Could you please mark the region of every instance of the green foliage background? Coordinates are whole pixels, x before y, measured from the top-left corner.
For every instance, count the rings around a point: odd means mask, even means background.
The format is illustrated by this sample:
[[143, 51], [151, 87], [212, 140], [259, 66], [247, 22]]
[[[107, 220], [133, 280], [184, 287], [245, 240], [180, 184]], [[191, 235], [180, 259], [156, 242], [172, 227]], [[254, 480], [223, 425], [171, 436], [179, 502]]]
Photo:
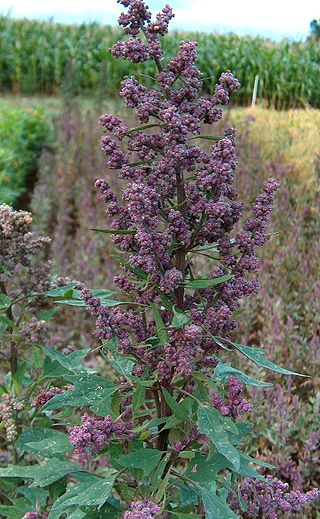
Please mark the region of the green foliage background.
[[[26, 94], [51, 94], [67, 90], [75, 94], [91, 91], [101, 95], [115, 95], [118, 90], [119, 84], [124, 75], [139, 71], [151, 76], [155, 74], [154, 65], [149, 63], [137, 67], [131, 63], [112, 58], [108, 49], [120, 38], [120, 30], [94, 23], [84, 23], [79, 26], [29, 20], [17, 20], [1, 16], [0, 21], [0, 90]], [[315, 39], [310, 39], [305, 42], [285, 40], [278, 43], [258, 37], [243, 37], [233, 34], [183, 33], [172, 31], [164, 41], [164, 49], [171, 55], [176, 53], [180, 39], [196, 39], [199, 43], [199, 68], [204, 72], [206, 92], [212, 92], [220, 74], [228, 68], [235, 73], [242, 84], [242, 88], [237, 97], [238, 104], [248, 104], [251, 100], [255, 74], [259, 75], [259, 97], [265, 99], [269, 105], [279, 108], [285, 108], [310, 105], [316, 107], [320, 107], [320, 42]], [[152, 82], [151, 78], [144, 78], [144, 83]]]

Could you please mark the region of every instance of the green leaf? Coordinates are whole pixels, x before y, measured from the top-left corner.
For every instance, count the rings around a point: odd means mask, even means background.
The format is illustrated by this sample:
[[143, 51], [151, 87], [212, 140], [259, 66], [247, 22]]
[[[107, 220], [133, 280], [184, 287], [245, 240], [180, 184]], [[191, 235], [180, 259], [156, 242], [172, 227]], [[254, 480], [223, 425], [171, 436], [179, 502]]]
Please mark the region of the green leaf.
[[124, 356], [115, 352], [111, 352], [113, 357], [111, 360], [108, 356], [108, 361], [115, 371], [116, 371], [121, 375], [130, 380], [132, 380], [133, 379], [132, 372], [135, 362], [129, 358], [127, 358]]
[[50, 497], [53, 501], [54, 502], [62, 495], [66, 492], [68, 478], [65, 475], [65, 477], [53, 483], [48, 487], [49, 489], [49, 493]]
[[73, 294], [73, 290], [76, 286], [76, 283], [72, 283], [64, 286], [53, 289], [50, 290], [43, 293], [44, 296], [55, 298], [63, 298], [67, 296], [68, 297]]
[[164, 127], [164, 125], [163, 124], [151, 123], [152, 124], [147, 124], [136, 127], [135, 127], [131, 129], [126, 132], [125, 131], [125, 135], [129, 135], [135, 132], [139, 131], [143, 131], [143, 130], [155, 127]]
[[12, 300], [5, 294], [4, 293], [0, 293], [0, 310], [4, 310], [8, 309], [11, 305], [12, 304]]
[[39, 313], [37, 316], [38, 319], [41, 320], [47, 321], [51, 320], [54, 315], [59, 311], [59, 308], [55, 307], [50, 310], [44, 311], [39, 312]]
[[45, 458], [52, 457], [56, 456], [58, 454], [67, 452], [73, 450], [69, 440], [69, 436], [59, 431], [54, 431], [56, 435], [41, 440], [36, 442], [31, 442], [26, 444], [27, 451], [35, 454], [40, 455]]
[[175, 328], [181, 328], [185, 325], [190, 321], [190, 317], [184, 312], [178, 308], [174, 306], [173, 309], [174, 314], [173, 321], [172, 323]]
[[161, 344], [164, 345], [164, 344], [169, 342], [169, 339], [167, 331], [162, 319], [160, 312], [154, 304], [151, 304], [151, 307], [155, 321], [158, 336]]
[[65, 434], [59, 431], [52, 429], [42, 428], [38, 428], [34, 427], [34, 428], [25, 429], [20, 435], [16, 442], [15, 446], [19, 455], [22, 456], [25, 452], [29, 452], [28, 443], [35, 443], [40, 442], [43, 440], [53, 438], [51, 439], [56, 439], [61, 435], [65, 436]]
[[87, 349], [80, 349], [73, 352], [67, 355], [65, 355], [52, 348], [45, 347], [44, 350], [48, 357], [53, 361], [57, 363], [62, 367], [69, 371], [74, 372], [83, 372], [88, 370], [81, 364], [81, 362], [91, 350]]
[[144, 402], [146, 393], [146, 388], [140, 384], [138, 384], [137, 387], [133, 393], [132, 402], [132, 407], [134, 414], [139, 409]]
[[75, 408], [80, 407], [91, 407], [92, 411], [100, 416], [104, 416], [105, 407], [110, 408], [113, 394], [117, 391], [117, 387], [107, 380], [94, 375], [84, 375], [82, 376], [68, 376], [64, 377], [74, 386], [73, 389], [68, 390], [61, 394], [55, 396], [46, 403], [44, 407], [45, 410], [55, 410], [60, 408], [71, 407]]
[[[95, 510], [91, 510], [87, 508], [83, 508], [86, 512], [85, 518], [88, 519], [119, 519], [123, 517], [123, 510], [120, 509], [107, 502], [101, 507], [99, 511]], [[70, 519], [71, 516], [67, 518]]]
[[250, 386], [261, 387], [272, 387], [273, 384], [271, 383], [260, 381], [252, 377], [233, 367], [228, 363], [227, 364], [219, 363], [215, 369], [213, 378], [216, 380], [223, 380], [231, 376], [235, 376], [245, 384]]
[[180, 512], [174, 512], [174, 515], [179, 519], [201, 519], [202, 517], [202, 515], [196, 514], [188, 514]]
[[0, 505], [0, 516], [9, 519], [21, 519], [29, 510], [30, 512], [30, 502], [25, 498], [17, 498], [19, 499], [15, 499], [14, 506]]
[[211, 279], [195, 279], [188, 282], [184, 284], [185, 288], [190, 289], [203, 289], [218, 285], [219, 284], [223, 283], [232, 279], [233, 279], [234, 275], [225, 275], [220, 277]]
[[49, 519], [59, 519], [62, 514], [67, 512], [68, 508], [76, 506], [83, 507], [96, 507], [99, 509], [103, 506], [111, 494], [116, 477], [116, 475], [113, 475], [105, 479], [95, 478], [88, 482], [80, 483], [73, 486], [54, 503], [49, 515]]
[[239, 516], [234, 513], [224, 502], [221, 498], [216, 495], [213, 491], [203, 490], [202, 493], [202, 498], [206, 513], [206, 519], [239, 519]]
[[279, 366], [265, 358], [266, 350], [258, 348], [249, 347], [227, 340], [229, 342], [233, 345], [242, 353], [256, 364], [259, 366], [281, 374], [288, 375], [293, 375], [305, 377], [309, 377], [306, 375], [300, 374], [286, 369]]
[[138, 268], [132, 267], [129, 261], [124, 258], [123, 258], [120, 256], [115, 256], [115, 260], [116, 258], [118, 262], [123, 265], [131, 272], [135, 274], [139, 279], [148, 280], [149, 276], [147, 273]]
[[109, 229], [105, 229], [91, 228], [90, 230], [92, 231], [110, 234], [119, 235], [135, 235], [137, 231], [135, 230], [125, 230], [123, 229], [119, 230]]
[[[89, 306], [81, 299], [64, 299], [62, 300], [58, 300], [54, 302], [56, 303], [63, 304], [71, 306], [86, 308]], [[115, 307], [121, 305], [126, 304], [125, 302], [108, 299], [101, 299], [101, 305], [107, 308], [110, 307]]]
[[156, 468], [162, 457], [164, 453], [156, 449], [142, 448], [127, 455], [123, 455], [118, 458], [117, 462], [122, 466], [130, 468], [135, 468], [143, 470], [144, 474], [148, 477], [155, 468]]
[[194, 457], [189, 464], [186, 472], [186, 476], [194, 481], [200, 483], [204, 483], [216, 481], [218, 473], [228, 467], [228, 460], [224, 456], [219, 453], [215, 452], [210, 458], [200, 453], [196, 453]]
[[198, 135], [200, 136], [195, 136], [190, 138], [189, 140], [200, 139], [214, 141], [218, 141], [224, 138], [223, 136], [218, 136], [202, 135]]
[[[173, 415], [181, 421], [183, 421], [187, 420], [188, 416], [188, 411], [187, 413], [186, 405], [181, 404], [177, 402], [176, 401], [165, 388], [163, 388], [163, 392], [166, 401], [173, 413]], [[189, 400], [191, 400], [191, 404], [190, 405], [192, 404], [192, 399]]]
[[[28, 486], [24, 486], [22, 487], [18, 487], [17, 492], [19, 495], [23, 495], [30, 503], [32, 507], [32, 508], [36, 508], [37, 504], [43, 507], [46, 505], [47, 498], [49, 494], [47, 489], [35, 488], [31, 488]], [[30, 506], [29, 509], [30, 511]]]
[[198, 410], [198, 424], [200, 431], [209, 437], [218, 451], [228, 459], [234, 466], [236, 470], [240, 468], [240, 457], [238, 452], [233, 445], [229, 441], [227, 429], [231, 432], [233, 432], [230, 422], [225, 419], [229, 417], [223, 417], [217, 410], [202, 405]]
[[79, 508], [78, 507], [73, 510], [73, 508], [70, 514], [68, 510], [67, 513], [67, 518], [70, 519], [83, 519], [87, 517], [88, 517], [86, 513], [87, 512], [84, 512]]
[[29, 466], [11, 465], [5, 468], [0, 468], [0, 477], [7, 478], [14, 478], [29, 479], [33, 480], [31, 487], [45, 487], [57, 481], [67, 475], [81, 471], [84, 471], [83, 467], [66, 461], [62, 461], [56, 458], [52, 458], [42, 464]]

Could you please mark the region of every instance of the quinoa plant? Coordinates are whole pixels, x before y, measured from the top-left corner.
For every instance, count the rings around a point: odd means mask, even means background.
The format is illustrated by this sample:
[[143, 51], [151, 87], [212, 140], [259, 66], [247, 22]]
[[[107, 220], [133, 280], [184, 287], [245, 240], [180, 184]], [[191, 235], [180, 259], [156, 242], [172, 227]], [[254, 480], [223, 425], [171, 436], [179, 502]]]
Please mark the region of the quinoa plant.
[[[102, 138], [102, 148], [107, 157], [107, 165], [124, 183], [122, 204], [105, 179], [97, 180], [96, 185], [107, 208], [110, 226], [98, 231], [113, 235], [117, 262], [123, 271], [113, 279], [123, 295], [122, 301], [83, 289], [81, 300], [72, 293], [64, 303], [86, 307], [95, 320], [95, 335], [107, 366], [100, 376], [82, 366], [71, 365], [76, 373], [61, 371], [61, 378], [72, 386], [39, 397], [40, 412], [61, 427], [66, 427], [64, 411], [81, 409], [81, 420], [69, 428], [69, 445], [56, 437], [50, 445], [39, 442], [34, 464], [13, 466], [0, 470], [0, 476], [34, 480], [30, 488], [54, 486], [49, 517], [148, 519], [159, 518], [230, 519], [238, 517], [277, 517], [281, 514], [300, 512], [303, 504], [317, 497], [317, 491], [292, 493], [280, 480], [262, 477], [253, 467], [264, 463], [245, 454], [244, 445], [252, 427], [245, 419], [253, 407], [244, 394], [244, 385], [266, 388], [272, 385], [236, 369], [236, 356], [242, 355], [262, 369], [294, 375], [266, 358], [264, 350], [239, 344], [234, 338], [238, 315], [243, 309], [245, 298], [257, 293], [259, 285], [255, 275], [261, 265], [255, 251], [269, 239], [268, 228], [277, 182], [269, 178], [253, 204], [251, 217], [241, 223], [242, 207], [234, 187], [236, 163], [235, 142], [236, 132], [232, 127], [219, 136], [205, 135], [204, 126], [217, 124], [223, 114], [221, 107], [228, 104], [230, 95], [239, 89], [239, 83], [230, 72], [223, 73], [212, 97], [201, 96], [202, 76], [196, 65], [196, 41], [181, 42], [177, 56], [168, 61], [163, 55], [161, 41], [173, 16], [172, 9], [167, 5], [153, 22], [148, 8], [142, 0], [120, 0], [128, 11], [118, 19], [128, 37], [112, 46], [112, 55], [137, 63], [154, 62], [154, 88], [148, 90], [134, 77], [124, 78], [120, 92], [128, 108], [134, 108], [141, 125], [129, 129], [118, 116], [102, 115], [99, 121], [106, 133]], [[197, 277], [197, 257], [206, 260], [208, 276]], [[73, 447], [78, 464], [64, 460]], [[42, 517], [38, 510], [30, 510], [25, 517]], [[60, 356], [61, 367], [70, 366], [69, 358]]]

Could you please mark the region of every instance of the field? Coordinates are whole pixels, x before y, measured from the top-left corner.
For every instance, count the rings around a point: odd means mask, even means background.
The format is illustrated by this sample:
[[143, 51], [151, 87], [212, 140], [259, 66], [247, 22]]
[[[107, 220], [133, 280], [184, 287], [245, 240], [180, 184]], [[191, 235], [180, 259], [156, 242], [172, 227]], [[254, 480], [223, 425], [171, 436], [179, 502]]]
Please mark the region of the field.
[[[0, 51], [0, 89], [23, 94], [56, 94], [60, 92], [69, 92], [75, 95], [85, 92], [89, 92], [101, 99], [105, 96], [115, 95], [118, 91], [119, 84], [124, 75], [130, 75], [134, 72], [154, 76], [155, 70], [152, 63], [140, 64], [138, 69], [128, 61], [118, 62], [110, 56], [109, 49], [120, 36], [120, 31], [94, 23], [72, 26], [24, 20], [16, 20], [2, 17], [0, 21], [0, 36], [2, 45]], [[177, 51], [180, 39], [194, 39], [198, 41], [199, 64], [205, 79], [205, 90], [211, 94], [221, 73], [228, 69], [235, 73], [243, 86], [236, 98], [238, 104], [248, 104], [251, 100], [255, 75], [259, 74], [259, 96], [270, 106], [281, 108], [314, 106], [320, 108], [320, 96], [318, 87], [320, 80], [319, 43], [315, 40], [305, 42], [285, 41], [277, 43], [261, 38], [240, 37], [234, 34], [227, 35], [192, 33], [180, 34], [173, 31], [164, 42], [165, 51], [171, 54]], [[152, 80], [145, 77], [143, 82], [152, 86]]]
[[[151, 280], [140, 263], [131, 267], [123, 244], [135, 234], [131, 222], [117, 228], [116, 248], [109, 233], [93, 231], [111, 227], [105, 205], [93, 184], [101, 177], [107, 180], [119, 198], [133, 181], [120, 179], [118, 168], [108, 167], [99, 142], [102, 130], [97, 121], [102, 113], [117, 114], [134, 132], [141, 123], [123, 104], [123, 100], [115, 95], [124, 72], [128, 73], [127, 63], [110, 59], [107, 50], [118, 38], [120, 31], [95, 24], [84, 24], [79, 27], [1, 18], [0, 62], [0, 202], [32, 212], [32, 230], [50, 238], [52, 243], [28, 236], [31, 219], [27, 216], [23, 224], [12, 216], [8, 227], [22, 253], [11, 249], [2, 219], [9, 218], [7, 210], [0, 209], [0, 335], [0, 516], [9, 519], [39, 519], [44, 517], [76, 519], [123, 518], [123, 503], [134, 501], [138, 489], [141, 502], [149, 498], [146, 482], [154, 467], [160, 479], [152, 483], [152, 499], [165, 503], [171, 463], [173, 479], [179, 469], [184, 473], [165, 508], [145, 517], [181, 519], [271, 518], [263, 507], [255, 514], [245, 509], [246, 491], [241, 489], [247, 478], [271, 475], [288, 485], [295, 498], [320, 486], [320, 405], [320, 274], [320, 147], [320, 81], [319, 42], [279, 42], [234, 36], [192, 34], [199, 42], [199, 65], [207, 78], [203, 88], [210, 94], [222, 70], [233, 70], [243, 85], [230, 108], [223, 107], [224, 119], [206, 130], [204, 146], [232, 126], [237, 127], [237, 165], [235, 186], [244, 205], [244, 219], [249, 217], [251, 206], [267, 178], [273, 177], [280, 183], [271, 220], [270, 238], [258, 253], [261, 263], [259, 292], [248, 299], [243, 295], [234, 313], [240, 325], [229, 331], [224, 342], [217, 340], [215, 355], [229, 362], [229, 347], [248, 345], [254, 353], [265, 347], [267, 358], [278, 366], [270, 370], [265, 362], [248, 363], [248, 356], [232, 359], [232, 368], [246, 387], [240, 403], [254, 403], [249, 418], [255, 425], [248, 438], [232, 442], [233, 430], [223, 437], [229, 449], [240, 444], [245, 456], [261, 460], [257, 475], [248, 461], [236, 471], [222, 463], [224, 477], [217, 477], [222, 457], [231, 455], [213, 436], [213, 447], [205, 448], [206, 460], [200, 456], [194, 439], [183, 447], [185, 418], [194, 416], [196, 407], [208, 409], [202, 388], [209, 380], [210, 364], [198, 371], [194, 388], [188, 375], [183, 383], [177, 379], [173, 388], [180, 393], [176, 402], [164, 383], [160, 407], [152, 372], [142, 375], [133, 367], [145, 339], [136, 339], [138, 350], [126, 350], [127, 327], [139, 328], [135, 315], [150, 303], [140, 295]], [[163, 348], [189, 325], [189, 307], [170, 306], [170, 291], [161, 298], [160, 312], [151, 300], [150, 308], [143, 310], [144, 327], [152, 330], [148, 345], [160, 356], [158, 343]], [[218, 247], [199, 245], [190, 264], [190, 280], [183, 283], [186, 291], [193, 287], [200, 295], [192, 302], [198, 310], [203, 293], [212, 290], [211, 260], [218, 261], [224, 256]], [[117, 307], [119, 323], [126, 316], [123, 350], [117, 353], [114, 341], [102, 335], [100, 321], [107, 318], [104, 312], [96, 313], [87, 295], [88, 313], [78, 291], [85, 286], [93, 290], [106, 309]], [[91, 443], [102, 422], [97, 417], [113, 417], [112, 440], [92, 456], [79, 447], [80, 408], [92, 415]], [[310, 504], [287, 513], [279, 508], [274, 517], [316, 519], [320, 518], [320, 496]], [[153, 433], [158, 451], [165, 452], [164, 465], [152, 466], [131, 457], [146, 443], [148, 452], [154, 449]], [[134, 304], [113, 277], [127, 270], [141, 292]], [[211, 379], [210, 394], [216, 410], [227, 396], [227, 379]], [[206, 498], [199, 502], [199, 493], [209, 494], [208, 470], [222, 486], [216, 495], [218, 509]], [[218, 432], [234, 423], [250, 430], [244, 415], [233, 417], [230, 411], [215, 426]], [[113, 476], [115, 470], [125, 478], [117, 485], [115, 498], [99, 487]], [[260, 74], [260, 88], [257, 106], [250, 107], [254, 74]], [[182, 34], [174, 33], [166, 40], [166, 51], [175, 50]], [[161, 443], [168, 413], [172, 423], [165, 448]], [[121, 448], [117, 443], [117, 422], [127, 428]], [[154, 74], [149, 63], [138, 66], [138, 73]], [[285, 377], [279, 365], [302, 375]], [[66, 432], [74, 426], [74, 453]], [[239, 505], [234, 505], [234, 483], [239, 484]], [[211, 433], [209, 427], [199, 445], [205, 445]], [[257, 487], [255, 498], [269, 491]], [[173, 239], [171, 255], [180, 248]], [[126, 456], [131, 456], [129, 465], [120, 465]], [[172, 313], [174, 319], [168, 326], [166, 320]], [[153, 397], [158, 415], [154, 419]], [[39, 515], [27, 516], [32, 509]], [[120, 313], [129, 304], [128, 313]], [[131, 420], [139, 421], [132, 429]]]

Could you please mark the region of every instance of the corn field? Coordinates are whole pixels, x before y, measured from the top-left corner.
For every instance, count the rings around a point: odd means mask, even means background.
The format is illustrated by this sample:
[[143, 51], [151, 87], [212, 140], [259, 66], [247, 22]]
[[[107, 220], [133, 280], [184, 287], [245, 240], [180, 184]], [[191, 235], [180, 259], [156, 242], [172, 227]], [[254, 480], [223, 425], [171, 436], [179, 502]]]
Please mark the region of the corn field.
[[[118, 29], [94, 23], [71, 25], [0, 17], [0, 91], [21, 94], [56, 94], [65, 92], [73, 94], [90, 92], [100, 96], [115, 95], [122, 77], [135, 71], [131, 63], [116, 60], [110, 56], [109, 49], [119, 37]], [[241, 82], [242, 88], [237, 97], [238, 104], [243, 105], [250, 104], [255, 75], [259, 74], [259, 84], [258, 97], [265, 100], [267, 105], [280, 109], [309, 106], [320, 107], [320, 43], [315, 41], [300, 42], [284, 40], [279, 43], [257, 37], [241, 37], [234, 34], [215, 34], [174, 32], [167, 38], [166, 47], [169, 52], [176, 51], [181, 38], [198, 40], [199, 63], [205, 78], [205, 90], [211, 93], [221, 72], [227, 68], [234, 72]], [[139, 67], [139, 73], [152, 76], [156, 73], [152, 64], [147, 63]], [[144, 77], [145, 82], [153, 82], [151, 77]]]

